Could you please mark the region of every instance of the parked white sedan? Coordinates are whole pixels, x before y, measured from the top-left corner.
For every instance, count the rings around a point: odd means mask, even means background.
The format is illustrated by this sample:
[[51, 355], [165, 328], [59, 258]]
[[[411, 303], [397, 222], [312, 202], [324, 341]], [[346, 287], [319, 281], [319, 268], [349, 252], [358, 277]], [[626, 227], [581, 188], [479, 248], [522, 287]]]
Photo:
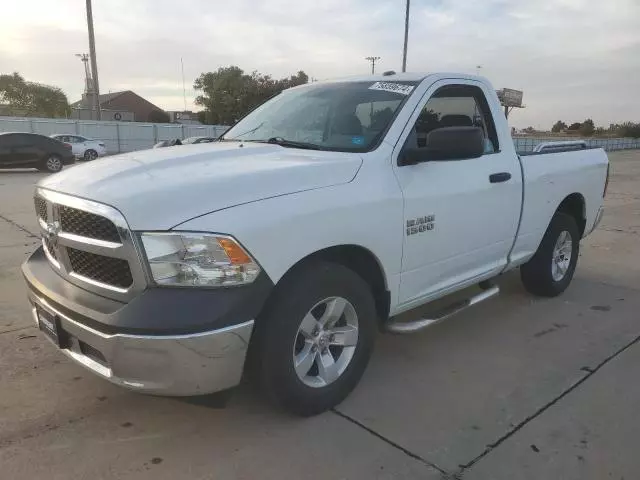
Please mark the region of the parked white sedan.
[[93, 160], [101, 156], [103, 156], [107, 153], [105, 145], [102, 141], [91, 139], [77, 135], [59, 134], [55, 134], [50, 137], [71, 145], [73, 155], [77, 158], [88, 160]]

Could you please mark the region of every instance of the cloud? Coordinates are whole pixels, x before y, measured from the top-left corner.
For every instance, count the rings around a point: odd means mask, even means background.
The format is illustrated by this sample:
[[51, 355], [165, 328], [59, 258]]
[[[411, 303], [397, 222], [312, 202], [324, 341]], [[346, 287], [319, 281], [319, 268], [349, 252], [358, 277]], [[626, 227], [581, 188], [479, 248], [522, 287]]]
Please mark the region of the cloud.
[[[301, 69], [319, 79], [367, 72], [370, 67], [363, 57], [380, 55], [379, 70], [400, 69], [404, 26], [404, 3], [378, 0], [325, 0], [321, 2], [236, 0], [223, 5], [206, 0], [175, 1], [161, 0], [93, 2], [101, 91], [129, 88], [167, 109], [182, 108], [182, 89], [180, 61], [183, 57], [189, 100], [193, 100], [192, 81], [201, 73], [234, 63], [247, 71], [257, 70], [277, 76], [289, 75]], [[555, 120], [580, 121], [589, 116], [599, 124], [640, 118], [640, 97], [635, 94], [640, 68], [640, 3], [636, 0], [486, 0], [478, 3], [465, 0], [416, 0], [412, 2], [408, 64], [409, 70], [474, 72], [476, 65], [482, 65], [482, 73], [497, 85], [523, 89], [527, 108], [513, 113], [511, 120], [516, 126], [550, 126]], [[73, 101], [79, 98], [83, 85], [83, 66], [73, 54], [88, 50], [84, 8], [75, 0], [33, 0], [29, 2], [13, 2], [4, 8], [0, 26], [0, 72], [20, 71], [27, 79], [61, 86]]]

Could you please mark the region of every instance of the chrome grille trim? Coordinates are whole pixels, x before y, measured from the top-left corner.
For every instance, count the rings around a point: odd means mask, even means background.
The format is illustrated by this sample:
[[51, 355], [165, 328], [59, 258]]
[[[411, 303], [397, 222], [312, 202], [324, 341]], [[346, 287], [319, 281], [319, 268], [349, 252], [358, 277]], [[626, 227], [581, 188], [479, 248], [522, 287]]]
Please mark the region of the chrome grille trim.
[[43, 237], [42, 241], [43, 249], [47, 258], [52, 265], [57, 269], [61, 268], [59, 263], [55, 257], [52, 255], [54, 255], [49, 249], [49, 245], [48, 247], [47, 242]]
[[[44, 189], [38, 187], [35, 198], [43, 199], [46, 205], [46, 221], [43, 217], [41, 204], [36, 203], [36, 207], [45, 253], [52, 266], [63, 278], [85, 289], [116, 300], [127, 301], [146, 288], [147, 280], [135, 239], [122, 214], [114, 208], [100, 203]], [[74, 271], [69, 257], [68, 248], [115, 259], [125, 260], [128, 264], [132, 279], [131, 285], [127, 288], [117, 285], [108, 284]], [[67, 207], [96, 216], [105, 218], [116, 227], [119, 238], [118, 242], [103, 239], [88, 237], [65, 231], [60, 220], [60, 210]], [[53, 241], [49, 240], [51, 227], [58, 232]], [[92, 231], [84, 232], [90, 235]], [[81, 224], [78, 229], [83, 230]], [[85, 218], [91, 218], [88, 214]]]

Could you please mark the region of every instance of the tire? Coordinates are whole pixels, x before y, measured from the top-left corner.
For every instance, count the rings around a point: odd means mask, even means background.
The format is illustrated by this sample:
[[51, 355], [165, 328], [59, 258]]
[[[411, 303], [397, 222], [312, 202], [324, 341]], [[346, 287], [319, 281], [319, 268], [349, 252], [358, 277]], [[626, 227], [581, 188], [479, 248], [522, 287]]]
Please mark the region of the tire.
[[[252, 372], [270, 399], [290, 412], [302, 416], [309, 416], [321, 413], [341, 403], [355, 387], [364, 373], [373, 349], [378, 327], [376, 307], [370, 287], [359, 275], [342, 265], [326, 262], [312, 262], [291, 273], [276, 290], [258, 319], [251, 347], [251, 364]], [[326, 330], [318, 332], [311, 331], [311, 325], [318, 326], [315, 320], [330, 317], [328, 310], [338, 311], [344, 306], [340, 316], [335, 315], [325, 324]], [[334, 343], [342, 342], [353, 346], [342, 347]], [[320, 363], [328, 365], [321, 374]], [[329, 325], [337, 319], [332, 331]], [[295, 361], [300, 365], [296, 372]], [[356, 325], [355, 334], [352, 325]]]
[[94, 160], [98, 158], [98, 154], [95, 150], [91, 149], [89, 149], [85, 151], [83, 156], [84, 160], [89, 161]]
[[60, 156], [56, 154], [48, 154], [43, 160], [39, 170], [48, 172], [53, 173], [59, 172], [63, 168], [63, 164], [62, 160]]
[[[522, 282], [527, 290], [534, 295], [549, 297], [559, 296], [569, 285], [574, 275], [578, 259], [580, 234], [575, 220], [571, 216], [561, 212], [557, 212], [552, 219], [535, 255], [525, 264], [520, 269]], [[561, 252], [555, 249], [567, 236], [571, 243], [570, 247], [565, 243]], [[565, 257], [570, 254], [569, 259]]]

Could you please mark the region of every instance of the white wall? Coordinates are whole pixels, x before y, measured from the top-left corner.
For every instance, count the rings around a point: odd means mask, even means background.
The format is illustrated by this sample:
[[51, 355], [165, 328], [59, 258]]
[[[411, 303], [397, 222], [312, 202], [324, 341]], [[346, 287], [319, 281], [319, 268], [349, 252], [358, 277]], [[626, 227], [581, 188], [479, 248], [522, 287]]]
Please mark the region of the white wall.
[[43, 135], [62, 134], [76, 134], [95, 139], [104, 141], [108, 152], [112, 154], [150, 148], [159, 141], [179, 138], [183, 139], [192, 136], [210, 136], [217, 137], [223, 134], [228, 127], [220, 125], [189, 125], [140, 123], [136, 122], [90, 121], [66, 119], [35, 118], [21, 117], [0, 117], [0, 132], [23, 132], [38, 133]]

